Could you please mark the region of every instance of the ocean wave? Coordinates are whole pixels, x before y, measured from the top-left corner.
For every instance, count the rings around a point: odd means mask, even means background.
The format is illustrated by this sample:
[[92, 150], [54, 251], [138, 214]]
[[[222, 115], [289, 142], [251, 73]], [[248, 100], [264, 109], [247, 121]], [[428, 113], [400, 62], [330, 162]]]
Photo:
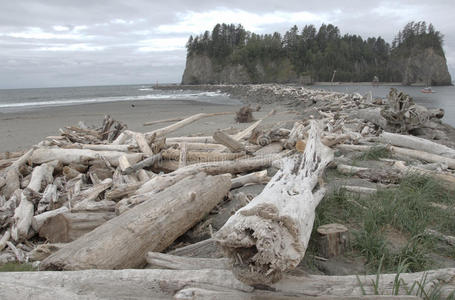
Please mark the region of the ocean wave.
[[141, 91], [152, 91], [155, 89], [151, 88], [141, 88], [137, 90]]
[[[191, 100], [205, 102], [219, 102], [217, 101], [212, 101], [206, 98], [221, 97], [227, 97], [227, 94], [216, 92], [199, 92], [195, 93], [162, 94], [151, 94], [135, 96], [98, 97], [96, 98], [74, 99], [65, 99], [49, 100], [28, 102], [10, 103], [0, 104], [0, 109], [4, 108], [9, 109], [15, 108], [38, 107], [63, 106], [72, 105], [96, 103], [116, 102], [123, 101], [136, 101], [159, 100]], [[221, 102], [226, 102], [227, 99]]]

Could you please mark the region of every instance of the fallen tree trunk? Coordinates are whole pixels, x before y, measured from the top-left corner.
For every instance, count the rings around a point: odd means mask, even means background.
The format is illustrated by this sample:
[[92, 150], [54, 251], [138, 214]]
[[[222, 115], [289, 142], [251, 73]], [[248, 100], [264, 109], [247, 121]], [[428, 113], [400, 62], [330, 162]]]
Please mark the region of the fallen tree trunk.
[[216, 234], [215, 237], [227, 255], [235, 261], [233, 268], [234, 274], [241, 280], [249, 284], [269, 284], [278, 281], [286, 270], [296, 267], [304, 256], [312, 230], [316, 207], [324, 195], [326, 189], [322, 188], [313, 191], [324, 171], [327, 164], [333, 160], [333, 153], [331, 149], [322, 144], [320, 138], [321, 130], [316, 122], [312, 121], [305, 152], [285, 160], [282, 169], [274, 176], [261, 193], [248, 204], [236, 212]]
[[116, 216], [116, 214], [112, 212], [82, 212], [76, 213], [64, 212], [54, 216], [47, 218], [39, 228], [39, 235], [45, 238], [52, 243], [67, 243], [75, 240], [98, 227]]
[[147, 201], [131, 209], [67, 245], [60, 250], [43, 261], [42, 265], [45, 269], [62, 270], [74, 270], [94, 268], [107, 269], [136, 268], [145, 265], [145, 254], [150, 251], [162, 251], [176, 239], [199, 221], [219, 203], [227, 193], [231, 184], [230, 175], [208, 176], [203, 173], [184, 179], [160, 193], [156, 193]]
[[390, 144], [396, 146], [403, 147], [426, 152], [439, 155], [450, 158], [455, 159], [455, 149], [450, 148], [444, 145], [433, 142], [429, 140], [409, 135], [396, 134], [396, 133], [383, 132], [379, 137], [379, 141], [383, 143]]
[[[376, 281], [376, 275], [358, 276], [353, 275], [345, 276], [329, 276], [311, 275], [299, 277], [289, 276], [267, 290], [255, 289], [240, 282], [227, 270], [174, 270], [149, 269], [145, 270], [91, 270], [68, 272], [6, 272], [0, 273], [1, 282], [0, 297], [6, 299], [53, 299], [57, 298], [68, 299], [92, 298], [101, 299], [238, 299], [306, 299], [312, 297], [316, 300], [344, 300], [348, 299], [359, 300], [366, 300], [419, 299], [413, 296], [408, 296], [405, 288], [400, 289], [398, 298], [389, 295], [395, 295], [397, 274], [385, 274], [379, 276], [379, 286], [375, 287]], [[454, 291], [455, 268], [415, 273], [399, 273], [400, 284], [408, 289], [415, 287], [409, 292], [421, 295], [439, 291], [441, 298], [447, 297]], [[383, 295], [375, 295], [375, 288], [379, 291]], [[16, 287], [18, 282], [22, 283], [21, 288]]]
[[194, 258], [178, 256], [166, 254], [155, 252], [149, 252], [146, 259], [148, 263], [147, 268], [154, 269], [158, 268], [159, 269], [187, 270], [214, 269], [229, 269], [230, 265], [228, 259], [224, 258]]

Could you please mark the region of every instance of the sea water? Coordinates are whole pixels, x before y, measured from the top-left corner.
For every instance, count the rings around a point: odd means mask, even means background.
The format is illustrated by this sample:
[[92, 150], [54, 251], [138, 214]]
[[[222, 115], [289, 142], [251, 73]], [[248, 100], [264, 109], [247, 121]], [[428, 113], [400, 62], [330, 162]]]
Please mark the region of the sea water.
[[61, 106], [124, 101], [130, 101], [133, 103], [137, 101], [162, 100], [187, 100], [220, 104], [237, 104], [242, 103], [238, 100], [230, 99], [228, 95], [221, 92], [190, 91], [178, 90], [163, 90], [155, 90], [152, 86], [146, 85], [123, 85], [121, 86], [102, 86], [80, 87], [46, 88], [20, 89], [6, 89], [0, 90], [0, 113], [17, 112], [49, 107], [56, 106]]

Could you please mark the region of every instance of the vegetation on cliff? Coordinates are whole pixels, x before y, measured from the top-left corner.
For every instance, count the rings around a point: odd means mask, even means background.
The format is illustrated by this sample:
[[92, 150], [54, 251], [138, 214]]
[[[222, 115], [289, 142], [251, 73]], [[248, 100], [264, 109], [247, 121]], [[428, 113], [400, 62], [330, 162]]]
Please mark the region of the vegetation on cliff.
[[409, 22], [398, 34], [390, 46], [382, 37], [371, 37], [364, 39], [358, 35], [348, 34], [341, 35], [339, 28], [331, 24], [324, 24], [317, 29], [314, 25], [307, 25], [300, 29], [295, 25], [283, 35], [277, 32], [270, 34], [259, 34], [248, 32], [240, 25], [217, 24], [211, 32], [207, 31], [199, 36], [189, 38], [187, 45], [187, 53], [188, 59], [196, 55], [203, 55], [210, 58], [215, 68], [221, 70], [224, 66], [240, 65], [244, 67], [250, 76], [252, 83], [263, 82], [265, 78], [275, 78], [269, 74], [260, 74], [270, 72], [276, 72], [276, 68], [263, 68], [271, 63], [281, 66], [286, 66], [285, 74], [295, 73], [294, 79], [299, 77], [310, 76], [313, 81], [352, 81], [356, 82], [365, 81], [371, 81], [376, 75], [382, 82], [400, 82], [407, 76], [397, 66], [397, 60], [403, 60], [421, 50], [432, 48], [437, 55], [445, 59], [442, 47], [443, 37], [440, 32], [435, 30], [431, 23], [427, 26], [425, 22]]

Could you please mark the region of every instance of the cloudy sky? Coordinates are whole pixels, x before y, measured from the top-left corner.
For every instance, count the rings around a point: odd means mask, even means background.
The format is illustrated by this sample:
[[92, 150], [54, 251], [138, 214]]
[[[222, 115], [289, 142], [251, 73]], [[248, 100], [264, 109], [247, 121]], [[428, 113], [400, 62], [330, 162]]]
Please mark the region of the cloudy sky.
[[180, 82], [185, 63], [185, 44], [189, 35], [211, 30], [216, 23], [241, 23], [248, 30], [260, 33], [284, 32], [295, 24], [301, 27], [306, 24], [332, 23], [340, 28], [342, 33], [356, 33], [364, 37], [380, 35], [390, 43], [394, 36], [409, 20], [423, 20], [433, 23], [445, 36], [444, 48], [453, 79], [455, 74], [455, 19], [453, 15], [453, 0], [422, 1], [418, 0], [381, 1], [353, 0], [348, 2], [336, 0], [307, 1], [303, 0], [271, 1], [265, 0], [194, 1], [172, 0], [161, 1], [149, 0], [40, 0], [5, 1], [1, 4], [0, 17], [0, 88], [13, 88], [124, 84], [164, 82]]

